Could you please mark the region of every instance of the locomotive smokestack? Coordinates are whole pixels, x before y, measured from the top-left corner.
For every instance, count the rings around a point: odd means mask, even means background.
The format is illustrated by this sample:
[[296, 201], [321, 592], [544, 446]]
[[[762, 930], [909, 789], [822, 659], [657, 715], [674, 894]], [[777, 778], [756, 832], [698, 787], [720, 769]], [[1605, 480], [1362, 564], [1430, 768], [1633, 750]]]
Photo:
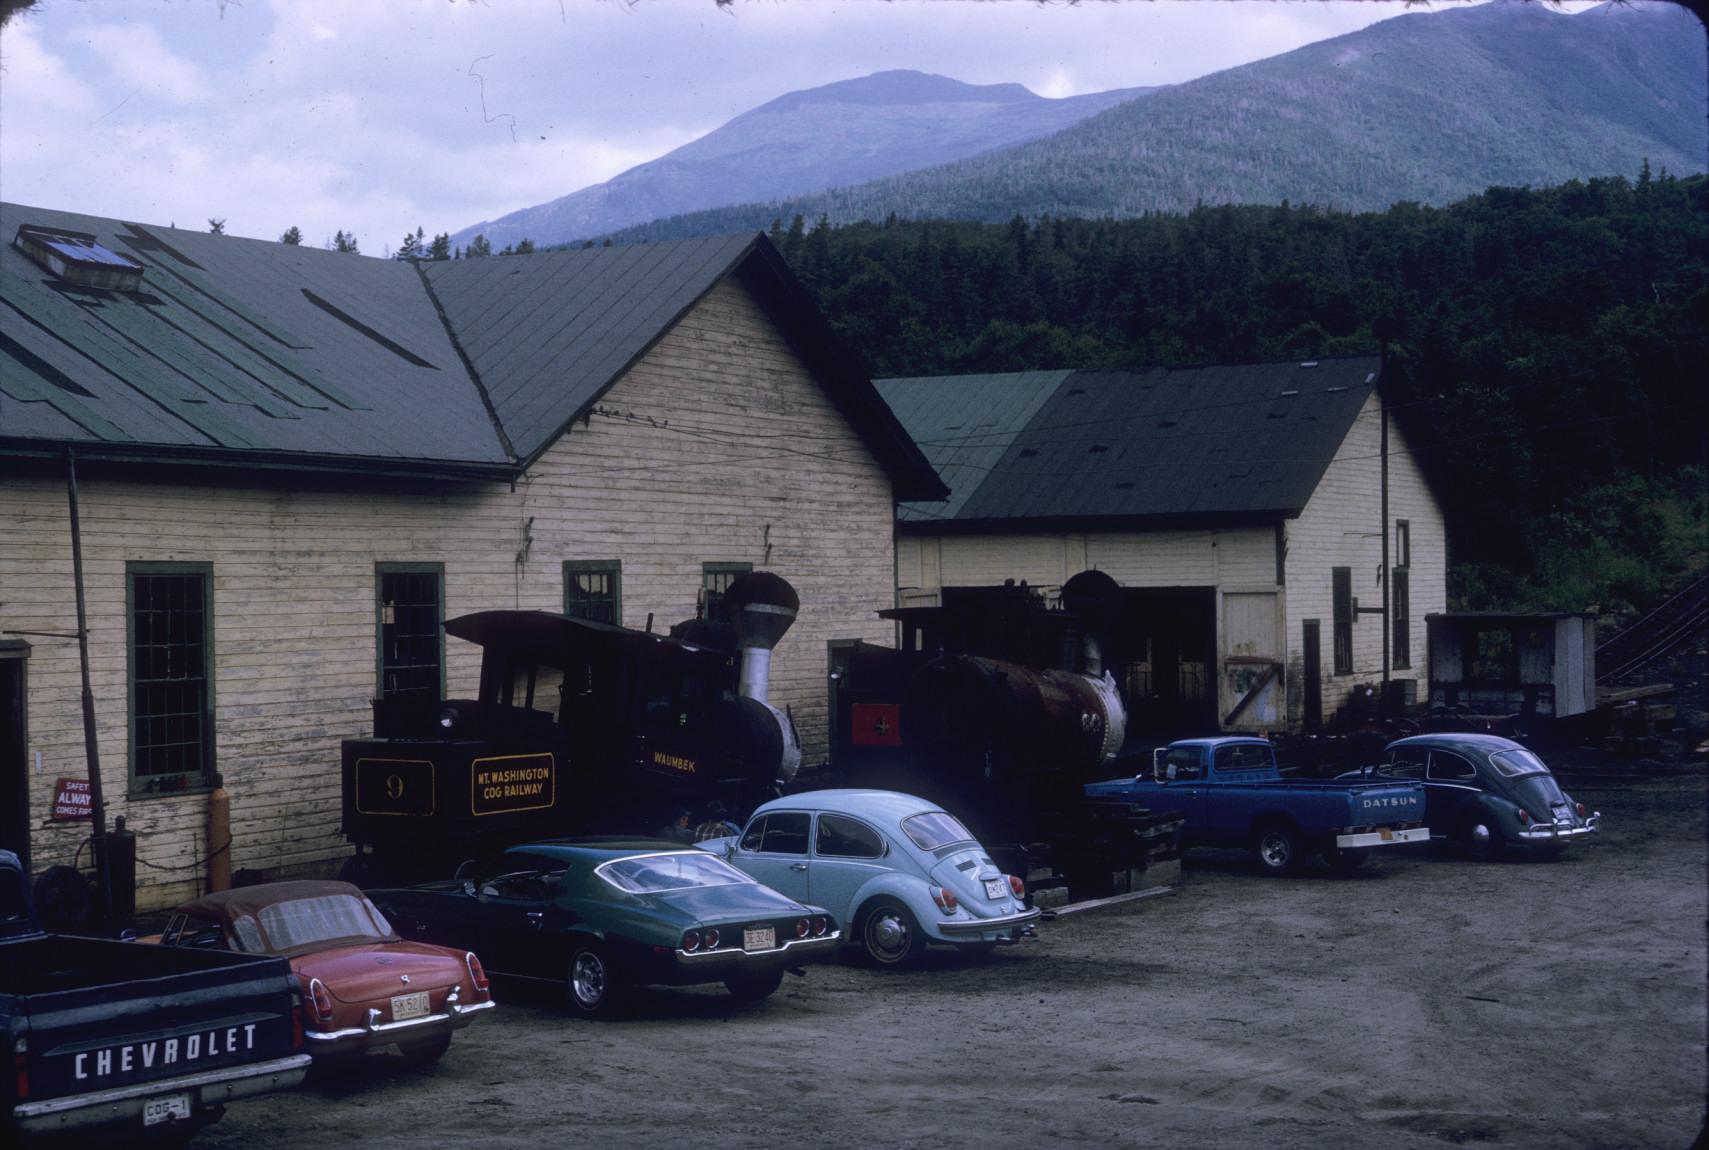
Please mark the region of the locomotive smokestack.
[[741, 657], [738, 693], [763, 703], [768, 701], [770, 656], [772, 651], [796, 619], [799, 608], [799, 597], [791, 585], [781, 577], [768, 572], [749, 572], [736, 577], [726, 591], [723, 605], [728, 618], [735, 625]]

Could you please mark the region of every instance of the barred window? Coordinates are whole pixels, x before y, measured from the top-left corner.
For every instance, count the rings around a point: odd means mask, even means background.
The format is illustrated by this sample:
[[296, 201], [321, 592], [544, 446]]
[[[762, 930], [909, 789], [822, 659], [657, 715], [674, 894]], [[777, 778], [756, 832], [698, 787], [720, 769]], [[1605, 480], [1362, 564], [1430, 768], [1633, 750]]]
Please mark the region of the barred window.
[[564, 563], [564, 613], [569, 616], [621, 626], [621, 566], [618, 560], [603, 561], [568, 561]]
[[385, 699], [409, 694], [439, 697], [443, 680], [442, 631], [443, 617], [442, 568], [437, 565], [421, 566], [382, 564], [377, 571], [378, 696]]
[[206, 565], [140, 564], [127, 565], [128, 664], [130, 683], [130, 771], [134, 793], [166, 793], [207, 786], [212, 774], [211, 700], [212, 658], [211, 615], [211, 568]]

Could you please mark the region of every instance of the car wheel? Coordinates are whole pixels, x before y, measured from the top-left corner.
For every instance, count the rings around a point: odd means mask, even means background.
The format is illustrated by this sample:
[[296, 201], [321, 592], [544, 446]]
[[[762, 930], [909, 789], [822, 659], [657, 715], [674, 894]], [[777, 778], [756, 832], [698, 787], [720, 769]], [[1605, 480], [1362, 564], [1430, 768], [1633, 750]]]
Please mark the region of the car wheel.
[[1487, 815], [1477, 812], [1467, 817], [1461, 829], [1460, 842], [1464, 851], [1469, 857], [1484, 861], [1496, 859], [1505, 851], [1506, 842], [1499, 827]]
[[876, 965], [887, 967], [903, 967], [915, 961], [927, 943], [913, 914], [899, 901], [889, 898], [879, 898], [868, 904], [861, 917], [860, 940], [866, 955]]
[[732, 996], [744, 1002], [758, 1002], [770, 997], [781, 986], [784, 971], [778, 969], [769, 972], [738, 975], [725, 980], [725, 985]]
[[1266, 874], [1277, 875], [1289, 873], [1295, 869], [1301, 860], [1300, 845], [1296, 831], [1290, 826], [1280, 823], [1269, 823], [1260, 828], [1253, 840], [1252, 849], [1261, 871]]
[[596, 943], [589, 942], [578, 945], [572, 950], [567, 973], [568, 1002], [573, 1011], [585, 1017], [608, 1017], [617, 1012], [621, 997], [621, 985], [605, 950]]
[[1367, 861], [1371, 852], [1371, 848], [1345, 849], [1330, 847], [1322, 853], [1327, 864], [1338, 873], [1350, 873], [1357, 870]]
[[450, 1033], [445, 1033], [432, 1038], [400, 1043], [399, 1048], [402, 1055], [409, 1061], [424, 1065], [435, 1063], [446, 1053], [450, 1045], [452, 1037]]

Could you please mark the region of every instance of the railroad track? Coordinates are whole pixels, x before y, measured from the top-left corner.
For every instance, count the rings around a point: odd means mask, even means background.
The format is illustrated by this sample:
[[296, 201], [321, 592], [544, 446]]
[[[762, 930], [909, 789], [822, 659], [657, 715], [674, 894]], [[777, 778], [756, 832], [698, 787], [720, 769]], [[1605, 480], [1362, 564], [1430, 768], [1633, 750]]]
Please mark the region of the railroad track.
[[1709, 576], [1704, 576], [1686, 587], [1598, 647], [1595, 653], [1598, 684], [1612, 684], [1650, 662], [1668, 655], [1689, 640], [1709, 633]]

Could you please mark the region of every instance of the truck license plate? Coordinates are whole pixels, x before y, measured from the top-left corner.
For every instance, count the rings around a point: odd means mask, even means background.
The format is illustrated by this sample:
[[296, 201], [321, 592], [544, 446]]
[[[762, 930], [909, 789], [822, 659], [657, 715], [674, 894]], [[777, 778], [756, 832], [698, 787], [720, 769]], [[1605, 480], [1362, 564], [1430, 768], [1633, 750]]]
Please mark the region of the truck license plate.
[[191, 1116], [190, 1096], [187, 1092], [145, 1100], [143, 1114], [143, 1122], [146, 1127], [174, 1120], [188, 1121]]
[[775, 936], [775, 928], [767, 926], [761, 929], [745, 928], [743, 934], [743, 951], [750, 951], [774, 949], [776, 945]]
[[1009, 895], [1010, 891], [1008, 883], [1002, 879], [991, 879], [984, 882], [987, 897], [991, 899], [1002, 899]]
[[391, 997], [391, 1009], [393, 1021], [404, 1021], [424, 1016], [429, 1013], [429, 997], [427, 991]]

